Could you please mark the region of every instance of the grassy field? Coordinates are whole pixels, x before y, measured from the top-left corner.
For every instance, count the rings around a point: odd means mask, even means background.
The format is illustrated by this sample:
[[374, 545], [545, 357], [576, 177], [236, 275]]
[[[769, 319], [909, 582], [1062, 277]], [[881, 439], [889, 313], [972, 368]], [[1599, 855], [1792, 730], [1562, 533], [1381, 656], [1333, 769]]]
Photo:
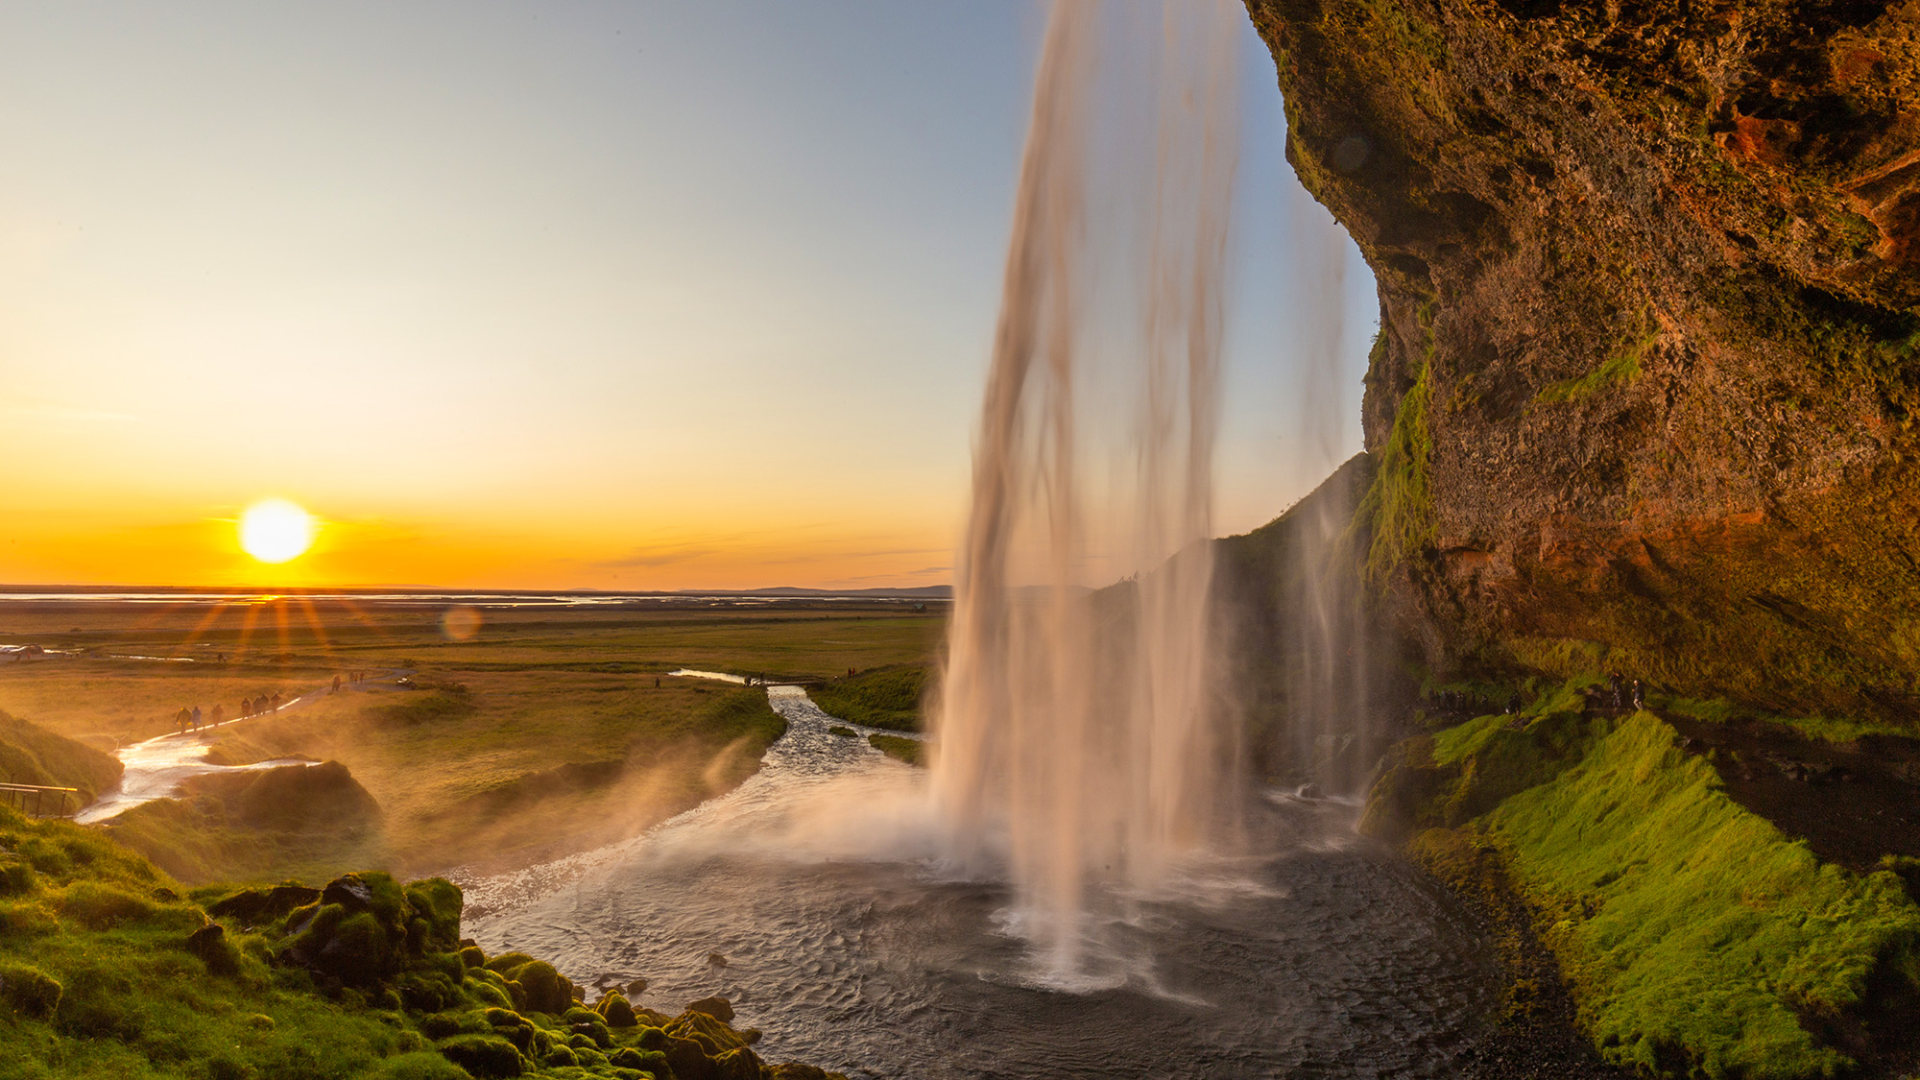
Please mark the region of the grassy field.
[[[0, 643], [33, 643], [74, 654], [0, 666], [0, 710], [104, 750], [173, 730], [180, 707], [221, 703], [230, 717], [244, 696], [316, 694], [297, 708], [221, 728], [211, 759], [233, 765], [288, 755], [340, 761], [375, 800], [384, 818], [380, 842], [397, 868], [411, 873], [513, 867], [629, 834], [744, 779], [784, 725], [759, 692], [665, 673], [683, 667], [816, 681], [857, 669], [926, 663], [938, 643], [943, 617], [875, 607], [637, 611], [596, 608], [486, 610], [477, 631], [463, 640], [445, 632], [442, 609], [284, 600], [216, 606], [0, 603]], [[238, 840], [249, 820], [212, 793], [195, 801], [200, 812], [154, 813], [135, 830], [149, 854], [174, 846], [196, 857], [168, 864], [183, 878], [259, 879], [284, 868], [276, 859], [256, 860]], [[325, 855], [299, 839], [281, 845], [304, 874], [329, 869]], [[373, 674], [330, 693], [333, 675], [355, 670]], [[370, 848], [358, 841], [340, 857], [363, 861]]]
[[821, 709], [831, 715], [866, 726], [903, 731], [925, 731], [923, 704], [932, 669], [928, 663], [888, 666], [843, 677], [810, 689], [810, 696]]

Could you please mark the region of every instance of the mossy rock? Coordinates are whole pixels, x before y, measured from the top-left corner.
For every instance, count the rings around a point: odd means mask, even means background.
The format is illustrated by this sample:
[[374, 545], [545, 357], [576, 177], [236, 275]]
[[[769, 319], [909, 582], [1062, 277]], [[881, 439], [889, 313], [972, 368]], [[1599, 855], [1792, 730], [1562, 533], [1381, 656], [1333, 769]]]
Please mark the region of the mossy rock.
[[478, 979], [468, 979], [463, 986], [469, 996], [482, 1005], [509, 1010], [514, 1008], [514, 1001], [502, 983], [498, 985]]
[[516, 983], [521, 993], [514, 995], [516, 1004], [529, 1011], [561, 1015], [573, 1006], [573, 985], [546, 962], [534, 959], [521, 953], [511, 953], [488, 961], [487, 968], [503, 975], [509, 981], [509, 993]]
[[409, 906], [425, 923], [427, 931], [424, 947], [436, 951], [450, 951], [459, 949], [459, 931], [464, 899], [459, 887], [441, 877], [412, 882], [405, 887], [404, 896]]
[[726, 997], [712, 996], [689, 1003], [686, 1007], [686, 1013], [696, 1013], [711, 1017], [727, 1024], [733, 1019], [735, 1014], [730, 1002]]
[[444, 1056], [429, 1050], [404, 1053], [383, 1061], [373, 1076], [378, 1080], [470, 1080], [471, 1074]]
[[497, 1008], [488, 1008], [482, 1015], [485, 1022], [493, 1032], [506, 1038], [524, 1053], [529, 1053], [535, 1045], [538, 1031], [533, 1021], [513, 1011]]
[[464, 1069], [473, 1077], [484, 1078], [517, 1077], [523, 1075], [526, 1064], [519, 1052], [510, 1042], [497, 1036], [462, 1035], [441, 1041], [438, 1049], [445, 1058]]
[[638, 1023], [634, 1010], [623, 995], [616, 993], [610, 993], [602, 998], [595, 1006], [597, 1012], [610, 1028], [622, 1029], [636, 1027]]
[[492, 1028], [480, 1014], [469, 1012], [460, 1014], [444, 1013], [426, 1016], [419, 1021], [420, 1031], [429, 1038], [436, 1040], [451, 1038], [462, 1034], [483, 1035], [492, 1033]]
[[294, 883], [287, 883], [267, 888], [243, 889], [207, 905], [207, 912], [216, 918], [234, 921], [244, 926], [265, 926], [284, 919], [295, 910], [319, 902], [321, 890]]
[[188, 936], [186, 943], [187, 951], [201, 959], [211, 974], [225, 976], [236, 975], [240, 969], [240, 955], [238, 949], [229, 939], [223, 926], [218, 923], [209, 923]]
[[666, 1055], [658, 1051], [643, 1050], [631, 1047], [619, 1047], [608, 1052], [607, 1059], [611, 1065], [656, 1073], [664, 1072], [668, 1067]]
[[483, 968], [486, 962], [486, 958], [483, 950], [477, 946], [467, 946], [460, 949], [458, 955], [465, 966], [470, 969]]
[[715, 1080], [763, 1080], [764, 1066], [758, 1057], [749, 1049], [742, 1047], [714, 1057], [707, 1075]]
[[442, 971], [404, 973], [396, 982], [394, 988], [399, 994], [405, 1009], [412, 1012], [436, 1012], [453, 1007], [465, 1001], [465, 996], [457, 984]]
[[568, 1046], [554, 1046], [541, 1059], [543, 1065], [550, 1068], [573, 1067], [578, 1067], [580, 1063], [579, 1059], [572, 1048]]
[[33, 1019], [46, 1019], [52, 1016], [62, 1000], [63, 989], [60, 983], [37, 968], [9, 963], [0, 963], [0, 1001], [13, 1013]]

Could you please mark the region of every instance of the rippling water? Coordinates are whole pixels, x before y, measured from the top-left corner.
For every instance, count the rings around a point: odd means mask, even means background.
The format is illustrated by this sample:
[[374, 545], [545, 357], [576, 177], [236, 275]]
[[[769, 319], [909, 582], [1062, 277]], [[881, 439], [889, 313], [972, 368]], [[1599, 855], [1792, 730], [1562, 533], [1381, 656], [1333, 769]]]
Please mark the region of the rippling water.
[[1263, 853], [1192, 868], [1167, 896], [1106, 896], [1093, 929], [1088, 980], [1072, 989], [1051, 985], [1011, 923], [1008, 889], [997, 881], [956, 879], [943, 871], [922, 797], [923, 774], [885, 758], [861, 740], [827, 733], [832, 722], [797, 689], [775, 687], [769, 696], [791, 726], [745, 785], [624, 845], [506, 877], [469, 883], [468, 931], [492, 952], [516, 947], [541, 955], [587, 986], [648, 978], [644, 1002], [667, 1012], [714, 992], [734, 1000], [738, 1025], [761, 1028], [763, 1057], [809, 1061], [856, 1077], [1348, 1077], [1453, 1075], [1468, 1031], [1495, 989], [1479, 938], [1452, 908], [1398, 862], [1351, 837], [1351, 807], [1279, 798], [1256, 815], [1249, 847]]

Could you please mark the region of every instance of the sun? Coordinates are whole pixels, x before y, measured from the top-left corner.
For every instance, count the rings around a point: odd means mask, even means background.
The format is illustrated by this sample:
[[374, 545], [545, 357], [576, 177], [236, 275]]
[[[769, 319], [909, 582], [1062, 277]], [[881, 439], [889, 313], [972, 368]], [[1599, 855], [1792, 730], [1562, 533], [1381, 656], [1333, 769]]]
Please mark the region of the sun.
[[250, 555], [263, 563], [284, 563], [304, 553], [312, 543], [315, 530], [315, 520], [305, 509], [285, 499], [270, 498], [259, 501], [245, 510], [239, 521], [240, 546]]

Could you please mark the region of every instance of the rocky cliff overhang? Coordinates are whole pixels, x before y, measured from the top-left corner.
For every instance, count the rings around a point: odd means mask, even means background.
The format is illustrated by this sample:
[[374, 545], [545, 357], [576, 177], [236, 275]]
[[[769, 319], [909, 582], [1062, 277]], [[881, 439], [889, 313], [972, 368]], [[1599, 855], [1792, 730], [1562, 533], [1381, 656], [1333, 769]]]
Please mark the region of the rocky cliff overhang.
[[1379, 471], [1366, 507], [1375, 528], [1371, 567], [1396, 613], [1439, 666], [1492, 660], [1547, 670], [1605, 665], [1686, 693], [1724, 695], [1778, 711], [1845, 713], [1920, 724], [1920, 354], [1920, 2], [1554, 2], [1550, 0], [1248, 0], [1254, 22], [1274, 51], [1290, 124], [1289, 157], [1306, 185], [1352, 232], [1379, 279], [1383, 327], [1368, 370], [1364, 428]]

